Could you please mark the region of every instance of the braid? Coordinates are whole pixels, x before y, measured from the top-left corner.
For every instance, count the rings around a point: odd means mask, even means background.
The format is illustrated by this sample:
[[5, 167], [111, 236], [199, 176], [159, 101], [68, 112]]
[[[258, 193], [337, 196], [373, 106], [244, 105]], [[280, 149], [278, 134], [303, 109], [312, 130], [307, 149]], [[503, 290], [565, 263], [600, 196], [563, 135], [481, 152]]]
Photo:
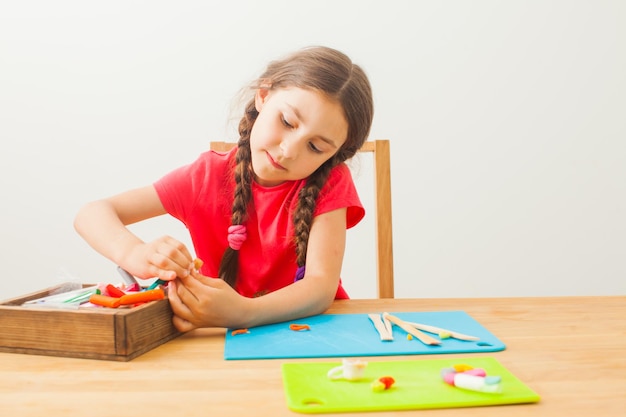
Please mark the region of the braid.
[[[252, 169], [251, 163], [250, 136], [251, 130], [258, 113], [252, 100], [246, 107], [245, 113], [239, 124], [239, 130], [240, 138], [238, 142], [238, 148], [235, 157], [235, 162], [234, 175], [235, 183], [234, 198], [232, 208], [231, 225], [240, 225], [244, 223], [247, 217], [247, 206], [251, 199]], [[218, 274], [226, 282], [234, 288], [236, 282], [238, 270], [238, 259], [239, 251], [233, 249], [229, 246], [226, 250], [222, 258]]]
[[318, 168], [307, 180], [306, 185], [300, 190], [298, 204], [294, 216], [294, 235], [296, 249], [297, 263], [299, 267], [305, 266], [309, 235], [311, 226], [313, 220], [316, 203], [317, 198], [330, 173], [331, 169], [335, 164], [335, 157], [331, 159]]

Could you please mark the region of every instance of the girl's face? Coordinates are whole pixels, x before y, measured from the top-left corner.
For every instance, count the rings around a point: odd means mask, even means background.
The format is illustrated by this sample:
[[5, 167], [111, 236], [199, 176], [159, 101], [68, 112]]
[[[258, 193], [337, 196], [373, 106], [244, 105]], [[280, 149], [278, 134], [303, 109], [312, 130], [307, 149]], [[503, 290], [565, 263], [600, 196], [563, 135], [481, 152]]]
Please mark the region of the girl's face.
[[348, 125], [341, 105], [316, 91], [294, 87], [273, 90], [265, 89], [258, 89], [255, 99], [256, 108], [259, 113], [251, 132], [250, 142], [252, 163], [255, 179], [261, 186], [275, 186], [290, 180], [298, 180], [306, 178], [336, 153], [347, 139]]

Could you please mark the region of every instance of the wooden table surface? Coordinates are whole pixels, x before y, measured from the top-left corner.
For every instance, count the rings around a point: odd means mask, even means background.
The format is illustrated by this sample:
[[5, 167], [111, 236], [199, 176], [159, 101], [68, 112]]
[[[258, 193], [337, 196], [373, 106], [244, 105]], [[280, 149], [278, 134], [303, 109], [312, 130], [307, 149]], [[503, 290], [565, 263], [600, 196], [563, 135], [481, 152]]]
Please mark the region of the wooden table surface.
[[[199, 329], [171, 341], [129, 362], [118, 362], [0, 353], [0, 417], [37, 416], [117, 416], [183, 417], [192, 416], [288, 416], [303, 415], [288, 410], [284, 396], [280, 367], [283, 362], [304, 360], [265, 360], [227, 361], [223, 359], [224, 329]], [[541, 396], [541, 401], [535, 404], [449, 409], [364, 413], [373, 416], [471, 417], [508, 416], [556, 417], [589, 416], [616, 417], [626, 415], [626, 297], [622, 296], [597, 297], [355, 300], [337, 301], [328, 312], [334, 314], [379, 312], [464, 310], [506, 344], [506, 351], [490, 353], [521, 380]], [[423, 359], [413, 356], [367, 358], [372, 361], [382, 360]], [[483, 354], [455, 355], [465, 357], [487, 355]], [[445, 355], [429, 355], [429, 359]], [[310, 361], [329, 361], [325, 358]]]

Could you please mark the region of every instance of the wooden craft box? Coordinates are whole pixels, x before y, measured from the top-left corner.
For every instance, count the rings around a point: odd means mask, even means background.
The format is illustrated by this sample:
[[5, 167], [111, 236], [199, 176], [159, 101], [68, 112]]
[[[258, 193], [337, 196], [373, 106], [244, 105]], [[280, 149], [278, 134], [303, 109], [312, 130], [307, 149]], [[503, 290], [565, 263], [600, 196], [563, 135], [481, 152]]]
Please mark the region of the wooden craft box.
[[46, 296], [59, 287], [53, 287], [45, 290], [24, 296], [4, 301], [0, 305], [0, 352], [5, 352], [118, 361], [128, 361], [180, 335], [172, 323], [172, 313], [168, 299], [154, 301], [130, 308], [86, 308], [76, 309], [34, 308], [21, 306], [24, 302]]

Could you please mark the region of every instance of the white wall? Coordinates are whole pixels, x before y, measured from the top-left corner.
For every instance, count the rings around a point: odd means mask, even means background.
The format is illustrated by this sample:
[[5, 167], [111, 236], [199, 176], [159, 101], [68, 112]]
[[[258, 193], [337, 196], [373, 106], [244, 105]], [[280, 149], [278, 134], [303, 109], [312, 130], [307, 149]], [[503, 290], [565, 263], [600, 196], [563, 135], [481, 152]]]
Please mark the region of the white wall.
[[[306, 45], [323, 44], [343, 50], [367, 70], [375, 91], [376, 115], [371, 137], [391, 139], [396, 287], [398, 297], [626, 294], [626, 3], [619, 1], [365, 1], [130, 1], [5, 1], [0, 4], [0, 174], [1, 300], [69, 280], [119, 282], [114, 266], [87, 246], [74, 231], [71, 223], [78, 208], [87, 201], [151, 182], [177, 166], [191, 161], [214, 140], [232, 139], [229, 108], [236, 93], [272, 59]], [[350, 232], [344, 279], [353, 297], [374, 297], [372, 218]], [[146, 239], [168, 233], [187, 240], [184, 228], [165, 217], [134, 228]], [[370, 185], [371, 175], [363, 158], [357, 168], [359, 184]], [[370, 189], [362, 196], [371, 208]]]

